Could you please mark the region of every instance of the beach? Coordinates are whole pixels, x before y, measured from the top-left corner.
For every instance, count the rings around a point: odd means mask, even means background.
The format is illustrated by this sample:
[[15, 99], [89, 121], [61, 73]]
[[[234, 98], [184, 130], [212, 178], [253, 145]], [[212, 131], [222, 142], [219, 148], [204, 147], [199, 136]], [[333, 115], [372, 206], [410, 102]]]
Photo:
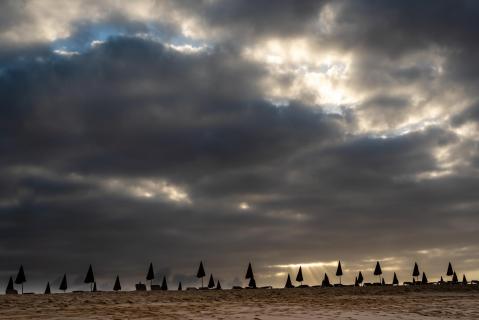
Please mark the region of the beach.
[[475, 319], [479, 318], [479, 286], [430, 286], [398, 287], [364, 287], [281, 289], [182, 291], [73, 293], [44, 295], [40, 294], [30, 295], [0, 295], [0, 319], [7, 319]]

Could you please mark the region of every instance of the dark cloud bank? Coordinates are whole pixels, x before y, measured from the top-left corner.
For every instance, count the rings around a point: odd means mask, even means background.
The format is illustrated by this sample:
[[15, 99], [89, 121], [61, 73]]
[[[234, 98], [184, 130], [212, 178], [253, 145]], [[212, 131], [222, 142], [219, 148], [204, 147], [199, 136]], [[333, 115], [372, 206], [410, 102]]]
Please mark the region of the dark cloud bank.
[[[312, 2], [269, 1], [258, 3], [227, 0], [214, 7], [200, 3], [178, 9], [229, 35], [196, 54], [181, 53], [160, 42], [126, 35], [111, 37], [104, 43], [68, 58], [51, 52], [47, 45], [5, 46], [0, 53], [0, 274], [5, 281], [23, 262], [32, 288], [67, 272], [79, 283], [89, 263], [93, 263], [100, 279], [108, 287], [118, 272], [130, 283], [143, 279], [148, 262], [153, 261], [159, 272], [175, 280], [189, 281], [200, 258], [206, 261], [206, 268], [228, 283], [242, 274], [248, 261], [252, 260], [263, 277], [258, 283], [283, 281], [265, 276], [282, 270], [268, 266], [304, 262], [343, 260], [352, 268], [371, 268], [364, 260], [397, 257], [393, 267], [419, 260], [434, 273], [444, 272], [436, 264], [455, 258], [463, 270], [477, 270], [476, 253], [479, 224], [477, 192], [479, 188], [477, 140], [460, 138], [453, 129], [478, 120], [476, 97], [468, 93], [478, 89], [479, 66], [475, 60], [478, 13], [478, 4], [468, 1], [440, 1], [402, 2], [369, 1], [339, 2], [336, 35], [317, 34], [311, 26], [326, 3]], [[266, 99], [261, 81], [269, 75], [265, 66], [243, 59], [240, 48], [258, 37], [304, 35], [343, 50], [358, 50], [361, 63], [368, 54], [390, 60], [433, 45], [445, 51], [444, 84], [460, 84], [470, 107], [450, 116], [452, 121], [386, 137], [363, 133], [352, 134], [358, 123], [358, 112], [384, 113], [380, 121], [393, 122], [395, 117], [406, 117], [401, 112], [415, 113], [407, 96], [382, 94], [341, 115], [328, 113], [297, 100], [279, 108]], [[189, 201], [174, 201], [165, 188], [157, 197], [142, 197], [140, 192], [152, 184], [165, 182], [187, 194]], [[459, 163], [445, 176], [423, 178], [443, 169], [437, 149], [448, 148]], [[417, 251], [433, 249], [441, 254], [425, 256]], [[14, 24], [1, 15], [1, 28]], [[409, 81], [425, 81], [414, 72]], [[406, 277], [410, 270], [400, 270]]]

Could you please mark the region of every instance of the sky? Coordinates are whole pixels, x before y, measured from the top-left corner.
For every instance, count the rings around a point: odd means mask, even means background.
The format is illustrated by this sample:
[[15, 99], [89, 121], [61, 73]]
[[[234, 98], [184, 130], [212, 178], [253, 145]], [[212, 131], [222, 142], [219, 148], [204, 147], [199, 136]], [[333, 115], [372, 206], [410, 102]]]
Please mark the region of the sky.
[[199, 260], [225, 287], [245, 283], [244, 274], [251, 260], [258, 285], [282, 286], [289, 272], [293, 277], [302, 264], [305, 284], [319, 284], [326, 271], [333, 281], [338, 259], [344, 270], [343, 282], [351, 283], [359, 270], [371, 282], [376, 261], [381, 261], [386, 282], [397, 272], [400, 282], [410, 280], [415, 260], [431, 281], [445, 274], [449, 260], [459, 275], [479, 280], [479, 59], [479, 3], [475, 1], [359, 1], [215, 0], [193, 1], [105, 1], [5, 0], [0, 3], [0, 291], [23, 263], [27, 279], [25, 290], [41, 291], [49, 280], [55, 290], [66, 271], [72, 289], [89, 289], [82, 281], [91, 262], [100, 289], [111, 289], [118, 273], [125, 289], [144, 279], [151, 261], [159, 278], [165, 275], [171, 287], [199, 285], [195, 275]]

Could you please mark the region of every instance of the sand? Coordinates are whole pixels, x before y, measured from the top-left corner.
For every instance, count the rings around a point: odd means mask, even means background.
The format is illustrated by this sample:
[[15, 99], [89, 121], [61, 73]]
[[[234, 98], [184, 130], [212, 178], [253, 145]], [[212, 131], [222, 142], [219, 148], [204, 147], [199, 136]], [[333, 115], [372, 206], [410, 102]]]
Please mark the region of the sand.
[[234, 290], [214, 291], [123, 292], [71, 293], [46, 295], [0, 296], [0, 319], [266, 319], [424, 319], [479, 319], [479, 286], [468, 286], [444, 287], [431, 286], [427, 287], [404, 287], [332, 288]]

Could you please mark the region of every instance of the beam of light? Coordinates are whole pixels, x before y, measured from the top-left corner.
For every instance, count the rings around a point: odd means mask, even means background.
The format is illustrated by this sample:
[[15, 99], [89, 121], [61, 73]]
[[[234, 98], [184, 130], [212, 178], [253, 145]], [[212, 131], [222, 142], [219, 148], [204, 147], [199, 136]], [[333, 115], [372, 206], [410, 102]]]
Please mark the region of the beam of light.
[[338, 262], [339, 261], [330, 261], [328, 262], [319, 261], [315, 262], [303, 263], [281, 264], [269, 266], [271, 268], [285, 268], [289, 269], [302, 267], [303, 268], [311, 268], [320, 267], [320, 268], [337, 266]]

